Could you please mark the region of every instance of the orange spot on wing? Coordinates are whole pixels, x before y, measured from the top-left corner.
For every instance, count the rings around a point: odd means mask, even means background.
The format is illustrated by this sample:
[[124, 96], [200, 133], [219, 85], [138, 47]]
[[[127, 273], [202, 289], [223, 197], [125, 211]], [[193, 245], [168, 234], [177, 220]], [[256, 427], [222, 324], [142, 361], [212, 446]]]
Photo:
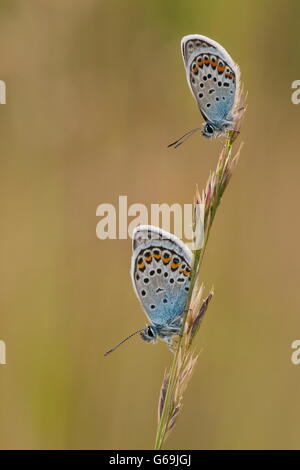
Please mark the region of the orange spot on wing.
[[217, 68], [219, 72], [224, 72], [225, 68], [225, 66], [218, 66], [218, 68]]
[[171, 269], [175, 270], [175, 269], [179, 268], [178, 267], [181, 263], [180, 262], [176, 263], [172, 262], [171, 265]]
[[163, 256], [163, 263], [166, 264], [170, 262], [171, 258], [171, 256], [167, 257], [169, 258], [164, 258]]
[[180, 269], [179, 272], [184, 274], [184, 276], [188, 276], [189, 278], [191, 271], [189, 268], [184, 268], [186, 269]]
[[187, 268], [183, 273], [185, 277], [186, 276], [189, 277], [191, 272], [191, 270]]
[[232, 73], [225, 73], [225, 77], [232, 78], [234, 77], [234, 74]]
[[145, 260], [148, 262], [150, 262], [152, 259], [152, 255], [148, 255], [150, 256], [145, 256]]

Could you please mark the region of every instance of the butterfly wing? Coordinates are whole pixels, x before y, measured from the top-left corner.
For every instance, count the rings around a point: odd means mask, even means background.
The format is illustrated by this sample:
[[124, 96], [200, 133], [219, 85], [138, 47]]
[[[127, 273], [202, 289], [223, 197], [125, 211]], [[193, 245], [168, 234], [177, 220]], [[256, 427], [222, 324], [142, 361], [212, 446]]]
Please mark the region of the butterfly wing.
[[193, 94], [196, 100], [200, 111], [205, 120], [214, 123], [216, 126], [221, 128], [225, 121], [231, 121], [233, 112], [238, 94], [238, 89], [240, 77], [239, 69], [237, 65], [223, 47], [215, 41], [203, 36], [194, 34], [184, 37], [181, 42], [182, 54], [186, 70], [188, 83]]
[[153, 226], [147, 225], [136, 227], [133, 233], [133, 251], [131, 267], [131, 275], [133, 284], [136, 294], [144, 309], [147, 316], [154, 325], [167, 325], [183, 313], [185, 307], [189, 289], [191, 268], [193, 256], [190, 250], [175, 236], [163, 230]]

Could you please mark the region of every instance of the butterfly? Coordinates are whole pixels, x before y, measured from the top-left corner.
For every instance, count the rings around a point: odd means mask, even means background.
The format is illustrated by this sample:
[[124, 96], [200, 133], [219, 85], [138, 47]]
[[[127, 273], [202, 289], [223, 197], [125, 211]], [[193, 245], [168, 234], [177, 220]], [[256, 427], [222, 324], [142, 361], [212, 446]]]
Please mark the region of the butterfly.
[[[240, 80], [240, 73], [239, 68], [225, 49], [217, 42], [205, 36], [194, 34], [183, 37], [181, 41], [181, 47], [183, 60], [186, 71], [187, 80], [192, 93], [198, 105], [201, 114], [205, 121], [204, 127], [202, 131], [202, 135], [209, 138], [221, 135], [225, 135], [227, 130], [232, 130], [235, 111], [239, 96]], [[196, 128], [187, 133], [179, 139], [169, 145], [169, 147], [174, 146], [175, 148], [182, 144], [185, 140], [197, 131], [202, 129]]]
[[146, 327], [131, 334], [115, 347], [105, 353], [107, 355], [134, 335], [139, 333], [144, 341], [154, 343], [159, 338], [165, 341], [172, 350], [172, 337], [180, 333], [182, 320], [185, 309], [189, 291], [193, 254], [185, 244], [174, 235], [154, 226], [148, 225], [141, 225], [133, 230], [133, 242], [132, 247], [133, 251], [131, 265], [131, 278], [135, 292], [150, 322]]

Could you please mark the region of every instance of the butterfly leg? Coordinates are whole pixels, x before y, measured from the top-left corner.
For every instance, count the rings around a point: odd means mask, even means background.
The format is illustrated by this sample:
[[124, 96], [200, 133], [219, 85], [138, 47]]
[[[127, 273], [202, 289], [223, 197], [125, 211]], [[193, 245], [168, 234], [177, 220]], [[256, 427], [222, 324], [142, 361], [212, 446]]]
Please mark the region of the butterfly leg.
[[167, 344], [170, 351], [174, 354], [176, 351], [178, 347], [178, 341], [177, 339], [173, 337], [169, 337], [166, 341]]

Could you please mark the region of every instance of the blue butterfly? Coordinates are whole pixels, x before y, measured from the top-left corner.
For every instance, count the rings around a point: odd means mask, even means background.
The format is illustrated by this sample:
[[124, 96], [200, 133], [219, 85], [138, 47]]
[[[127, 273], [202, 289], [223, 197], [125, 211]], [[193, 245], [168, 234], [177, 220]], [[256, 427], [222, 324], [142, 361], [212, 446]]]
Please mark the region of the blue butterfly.
[[133, 233], [133, 250], [131, 266], [131, 276], [135, 292], [150, 322], [146, 327], [133, 333], [115, 347], [108, 351], [106, 355], [114, 350], [133, 335], [140, 333], [143, 340], [154, 343], [159, 338], [167, 342], [170, 347], [172, 346], [172, 337], [179, 334], [181, 327], [181, 322], [188, 296], [193, 256], [188, 247], [175, 236], [159, 228], [149, 225], [143, 225], [136, 228]]
[[[239, 95], [240, 81], [240, 73], [239, 68], [225, 49], [217, 42], [207, 37], [196, 34], [183, 37], [181, 44], [182, 54], [189, 86], [198, 105], [200, 112], [206, 123], [203, 128], [202, 135], [209, 138], [220, 135], [225, 135], [226, 130], [231, 130], [233, 125], [233, 120]], [[185, 140], [201, 128], [196, 128], [168, 146], [179, 147]]]

